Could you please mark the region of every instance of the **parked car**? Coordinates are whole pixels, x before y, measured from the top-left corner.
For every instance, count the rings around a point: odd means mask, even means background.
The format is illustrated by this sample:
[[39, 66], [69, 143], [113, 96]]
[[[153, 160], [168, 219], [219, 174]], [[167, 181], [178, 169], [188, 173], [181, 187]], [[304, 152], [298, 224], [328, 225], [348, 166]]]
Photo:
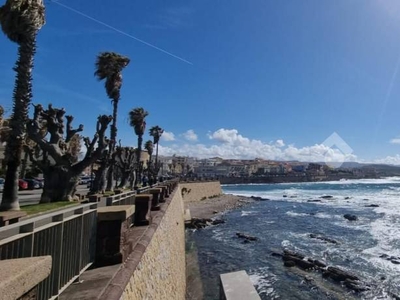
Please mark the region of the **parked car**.
[[20, 178], [18, 182], [19, 190], [24, 190], [28, 189], [28, 183], [25, 181], [21, 179]]
[[89, 180], [87, 182], [87, 188], [91, 188], [92, 187], [92, 183], [94, 180], [94, 178], [90, 179], [89, 177]]
[[79, 184], [87, 184], [89, 183], [91, 179], [90, 176], [84, 176], [80, 178]]
[[2, 192], [4, 188], [4, 184], [5, 180], [2, 178], [0, 178], [0, 192]]
[[39, 188], [43, 188], [44, 184], [44, 178], [35, 178], [35, 179], [38, 183], [39, 184]]
[[27, 189], [31, 190], [35, 189], [39, 189], [40, 187], [39, 182], [34, 179], [23, 179], [28, 185]]

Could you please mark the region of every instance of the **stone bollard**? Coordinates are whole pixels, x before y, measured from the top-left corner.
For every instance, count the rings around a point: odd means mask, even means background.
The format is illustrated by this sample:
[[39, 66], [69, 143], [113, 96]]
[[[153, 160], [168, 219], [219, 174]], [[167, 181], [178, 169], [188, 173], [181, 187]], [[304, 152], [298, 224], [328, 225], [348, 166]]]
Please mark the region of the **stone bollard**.
[[101, 199], [102, 195], [100, 194], [93, 194], [95, 195], [90, 195], [89, 198], [89, 202], [99, 202]]
[[29, 257], [25, 258], [1, 260], [0, 263], [0, 279], [1, 277], [0, 291], [1, 299], [5, 300], [26, 299], [39, 299], [38, 290], [38, 285], [48, 277], [51, 271], [52, 265], [52, 260], [51, 256], [38, 256], [36, 257]]
[[168, 194], [169, 196], [167, 186], [163, 185], [162, 186], [158, 186], [158, 188], [162, 189], [162, 193], [163, 199], [161, 200], [160, 198], [160, 202], [162, 203], [166, 202], [166, 198], [168, 197]]
[[151, 209], [152, 211], [156, 211], [160, 210], [161, 206], [160, 205], [160, 196], [162, 196], [162, 189], [158, 188], [151, 188], [149, 191], [150, 194], [152, 194], [152, 202]]
[[153, 198], [152, 194], [140, 194], [135, 196], [135, 216], [134, 225], [136, 226], [140, 226], [149, 225], [150, 223], [150, 214], [152, 199]]
[[115, 195], [122, 194], [123, 192], [123, 190], [121, 189], [115, 189], [114, 192]]
[[97, 213], [97, 223], [98, 221], [96, 240], [96, 256], [95, 263], [96, 267], [112, 265], [124, 262], [131, 252], [132, 250], [132, 246], [129, 242], [129, 229], [132, 223], [132, 218], [134, 218], [135, 209], [135, 205], [119, 205], [115, 206], [110, 206], [98, 208]]
[[22, 211], [3, 211], [5, 212], [0, 212], [0, 227], [6, 226], [12, 224], [19, 222], [19, 220], [23, 217], [27, 216], [27, 213]]
[[79, 201], [84, 200], [85, 196], [84, 194], [76, 193], [75, 195], [78, 199]]

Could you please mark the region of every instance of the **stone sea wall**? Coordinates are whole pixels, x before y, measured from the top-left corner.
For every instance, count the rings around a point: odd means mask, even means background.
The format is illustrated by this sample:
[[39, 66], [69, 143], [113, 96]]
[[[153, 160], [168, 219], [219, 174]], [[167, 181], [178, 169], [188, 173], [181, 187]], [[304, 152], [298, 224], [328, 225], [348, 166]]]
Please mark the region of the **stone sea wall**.
[[138, 300], [150, 299], [148, 300], [165, 299], [184, 300], [186, 287], [185, 266], [185, 240], [183, 210], [183, 200], [181, 194], [181, 188], [178, 186], [174, 193], [167, 202], [163, 206], [161, 210], [165, 209], [165, 214], [157, 214], [158, 218], [153, 218], [152, 223], [149, 229], [154, 230], [151, 236], [147, 231], [145, 234], [148, 238], [148, 244], [142, 247], [146, 247], [142, 256], [130, 279], [128, 284], [124, 289], [121, 299]]
[[211, 182], [190, 182], [186, 183], [184, 182], [179, 184], [183, 197], [184, 202], [188, 202], [199, 201], [204, 199], [222, 194], [221, 186], [219, 181], [213, 181]]

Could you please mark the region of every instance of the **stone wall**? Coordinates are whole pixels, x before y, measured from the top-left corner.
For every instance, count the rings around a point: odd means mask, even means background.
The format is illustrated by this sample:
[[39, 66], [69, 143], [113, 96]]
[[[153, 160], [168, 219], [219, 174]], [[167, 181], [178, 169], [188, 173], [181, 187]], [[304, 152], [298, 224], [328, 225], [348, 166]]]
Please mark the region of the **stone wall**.
[[188, 202], [199, 201], [203, 199], [215, 196], [222, 194], [221, 186], [219, 181], [214, 181], [212, 182], [202, 182], [180, 183], [179, 185], [182, 192], [184, 202]]
[[125, 288], [121, 299], [138, 300], [150, 300], [165, 299], [184, 300], [186, 287], [185, 266], [185, 240], [182, 198], [179, 186], [174, 193], [166, 203], [162, 205], [162, 209], [156, 215], [153, 219], [149, 229], [154, 229], [153, 235], [145, 234], [144, 240], [148, 235], [148, 245], [145, 240], [142, 246], [146, 247], [143, 254], [140, 259], [130, 279], [128, 284]]

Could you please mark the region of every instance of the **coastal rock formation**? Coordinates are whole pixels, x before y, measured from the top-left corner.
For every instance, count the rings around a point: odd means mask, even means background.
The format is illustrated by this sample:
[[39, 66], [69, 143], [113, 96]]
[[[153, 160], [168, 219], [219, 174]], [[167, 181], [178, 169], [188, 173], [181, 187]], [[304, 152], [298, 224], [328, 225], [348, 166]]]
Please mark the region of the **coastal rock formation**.
[[284, 265], [288, 267], [292, 267], [296, 266], [302, 269], [307, 270], [312, 269], [314, 268], [314, 264], [309, 262], [309, 261], [303, 259], [298, 256], [290, 255], [291, 254], [286, 254], [282, 256], [283, 262], [284, 260]]
[[314, 199], [310, 200], [307, 200], [307, 202], [322, 202], [322, 200], [318, 199]]
[[400, 257], [392, 256], [390, 256], [386, 254], [383, 254], [379, 256], [381, 258], [389, 261], [393, 263], [394, 264], [400, 264]]
[[309, 237], [315, 239], [321, 240], [326, 242], [334, 244], [338, 244], [339, 243], [335, 240], [330, 238], [315, 234], [311, 233], [310, 235], [309, 233]]
[[252, 241], [257, 241], [258, 239], [257, 237], [251, 236], [243, 233], [237, 232], [236, 235], [239, 239], [240, 238], [244, 239], [245, 244], [246, 243]]
[[365, 207], [379, 207], [379, 205], [377, 204], [370, 204], [368, 205], [363, 206]]
[[351, 290], [355, 292], [362, 292], [371, 288], [362, 282], [359, 277], [349, 272], [339, 268], [331, 266], [329, 268], [324, 262], [311, 258], [307, 258], [302, 254], [292, 251], [285, 249], [282, 255], [276, 252], [272, 252], [272, 256], [278, 257], [281, 256], [285, 266], [290, 268], [297, 267], [303, 270], [309, 271], [314, 270], [322, 273], [322, 277], [331, 279], [334, 282], [339, 283]]
[[346, 271], [343, 270], [336, 267], [328, 267], [323, 274], [323, 277], [328, 278], [328, 277], [334, 280], [334, 281], [341, 282], [346, 280], [359, 281], [359, 278], [356, 276], [351, 274]]
[[348, 220], [351, 221], [356, 221], [358, 220], [357, 216], [350, 214], [345, 214], [343, 217]]
[[250, 198], [255, 201], [268, 201], [271, 200], [267, 198], [263, 198], [258, 196], [251, 196]]
[[211, 225], [216, 225], [220, 224], [225, 223], [225, 220], [221, 219], [216, 219], [214, 220], [206, 218], [192, 218], [190, 221], [185, 224], [185, 228], [194, 229], [199, 229], [204, 228]]
[[322, 196], [319, 198], [327, 199], [331, 199], [334, 197], [330, 195], [325, 195], [327, 196]]

